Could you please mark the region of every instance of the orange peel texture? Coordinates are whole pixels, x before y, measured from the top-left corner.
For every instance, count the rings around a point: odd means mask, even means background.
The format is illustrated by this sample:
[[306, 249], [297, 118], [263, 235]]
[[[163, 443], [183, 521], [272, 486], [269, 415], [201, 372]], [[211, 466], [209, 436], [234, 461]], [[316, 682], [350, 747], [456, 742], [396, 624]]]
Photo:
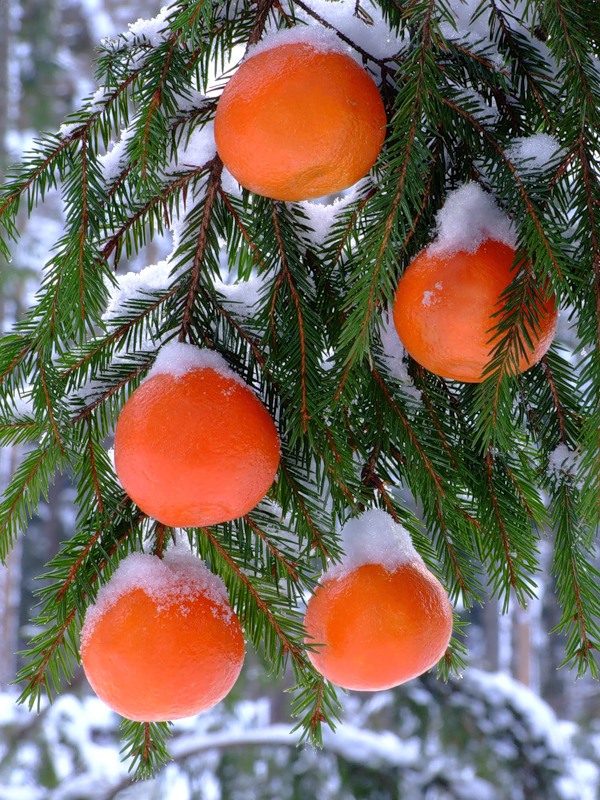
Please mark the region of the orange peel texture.
[[188, 581], [182, 586], [175, 577], [160, 588], [160, 597], [134, 586], [90, 619], [89, 611], [82, 633], [81, 657], [86, 676], [94, 692], [111, 708], [123, 716], [133, 720], [150, 722], [177, 719], [197, 714], [213, 706], [225, 697], [234, 685], [244, 662], [244, 639], [239, 621], [226, 600], [214, 598], [204, 591], [201, 584], [196, 588]]
[[[400, 279], [394, 301], [394, 321], [397, 332], [408, 353], [426, 369], [445, 378], [468, 382], [481, 382], [498, 338], [494, 331], [505, 303], [500, 297], [515, 275], [513, 268], [515, 250], [496, 240], [487, 240], [474, 252], [459, 251], [451, 254], [431, 253], [425, 248], [410, 264]], [[525, 371], [540, 359], [549, 348], [555, 331], [558, 312], [552, 295], [539, 308], [539, 324], [534, 328], [529, 322], [526, 327], [532, 346], [524, 341], [524, 349], [518, 353], [518, 372]]]
[[412, 561], [389, 571], [380, 564], [364, 564], [347, 573], [328, 579], [326, 574], [308, 603], [305, 618], [306, 642], [316, 648], [307, 653], [315, 668], [327, 679], [344, 688], [365, 691], [383, 690], [399, 685], [427, 671], [444, 655], [452, 633], [452, 609], [444, 588], [435, 576], [419, 561]]
[[281, 200], [296, 201], [315, 198], [342, 190], [366, 175], [377, 159], [385, 137], [386, 115], [379, 91], [370, 75], [347, 54], [319, 49], [305, 41], [280, 45], [250, 57], [241, 65], [227, 84], [219, 100], [215, 120], [215, 137], [218, 152], [224, 164], [242, 186], [258, 194]]
[[127, 493], [146, 514], [169, 526], [208, 526], [237, 518], [247, 513], [265, 496], [273, 481], [279, 464], [280, 452], [279, 438], [273, 420], [262, 403], [249, 388], [211, 368], [191, 369], [181, 377], [160, 373], [145, 380], [127, 400], [118, 419], [115, 432], [115, 463], [117, 473]]

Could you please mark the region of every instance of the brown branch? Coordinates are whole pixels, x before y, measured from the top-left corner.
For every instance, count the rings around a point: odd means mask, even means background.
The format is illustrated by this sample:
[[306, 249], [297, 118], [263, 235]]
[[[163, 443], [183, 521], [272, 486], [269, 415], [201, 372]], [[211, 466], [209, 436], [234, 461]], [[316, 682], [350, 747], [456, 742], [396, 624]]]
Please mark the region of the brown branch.
[[219, 185], [219, 194], [224, 204], [231, 215], [240, 231], [253, 253], [255, 262], [261, 263], [263, 259], [258, 248], [254, 242], [251, 235], [245, 226], [241, 218], [235, 209], [227, 193], [223, 190], [222, 185]]
[[597, 335], [597, 341], [600, 341], [600, 236], [597, 218], [598, 211], [597, 202], [593, 196], [592, 186], [598, 179], [591, 166], [583, 131], [579, 134], [579, 156], [582, 167], [582, 175], [585, 188], [587, 214], [590, 222], [591, 240], [593, 255], [592, 265], [594, 276], [596, 303]]
[[[307, 432], [307, 423], [310, 417], [307, 407], [307, 369], [306, 342], [302, 307], [300, 297], [288, 265], [287, 257], [276, 211], [275, 203], [272, 203], [272, 218], [280, 255], [282, 269], [280, 274], [284, 277], [289, 287], [295, 309], [298, 322], [298, 329], [301, 361], [300, 365], [301, 375], [301, 412], [303, 433]], [[274, 310], [275, 292], [273, 293], [272, 310]]]
[[39, 353], [39, 361], [38, 359], [40, 381], [44, 396], [45, 404], [48, 411], [51, 426], [55, 440], [62, 455], [64, 455], [64, 451], [60, 434], [54, 413], [46, 378], [46, 374], [41, 353]]
[[[580, 58], [574, 47], [569, 28], [562, 4], [562, 0], [555, 0], [555, 9], [559, 16], [561, 26], [566, 43], [574, 65], [578, 74], [578, 78], [581, 86], [583, 87], [589, 109], [597, 109], [597, 101], [592, 93], [586, 73], [582, 66]], [[582, 25], [584, 24], [582, 19]]]
[[70, 420], [71, 424], [76, 424], [82, 420], [88, 418], [96, 408], [104, 402], [116, 392], [135, 378], [147, 367], [141, 366], [136, 368], [124, 378], [101, 395]]
[[297, 486], [283, 460], [280, 463], [280, 470], [285, 476], [294, 495], [295, 495], [297, 504], [300, 509], [312, 535], [311, 547], [319, 549], [325, 561], [329, 556], [329, 552], [322, 540], [322, 534], [314, 523]]
[[423, 369], [419, 364], [418, 371], [421, 378], [421, 385], [420, 390], [423, 401], [429, 413], [431, 419], [437, 431], [443, 446], [449, 458], [450, 463], [455, 470], [458, 466], [451, 447], [447, 440], [445, 435], [427, 392], [423, 381], [422, 379]]
[[254, 599], [258, 607], [269, 623], [282, 645], [283, 651], [289, 653], [300, 669], [304, 670], [306, 666], [306, 658], [302, 647], [292, 641], [280, 625], [270, 607], [269, 603], [265, 601], [244, 572], [237, 564], [230, 554], [219, 542], [209, 528], [201, 527], [200, 529], [211, 545], [220, 555], [235, 575], [238, 581], [243, 584], [249, 593]]
[[361, 202], [357, 206], [350, 218], [333, 259], [333, 266], [335, 267], [341, 257], [342, 252], [360, 214], [372, 197], [379, 191], [378, 187], [371, 187]]
[[[468, 112], [446, 97], [441, 97], [442, 103], [469, 122], [500, 156], [511, 173], [529, 215], [535, 226], [539, 236], [558, 275], [562, 279], [562, 272], [547, 238], [540, 220], [530, 199], [525, 186], [514, 164], [503, 149], [488, 130]], [[525, 268], [530, 270], [532, 268], [526, 264]]]
[[180, 188], [188, 183], [195, 177], [203, 172], [211, 162], [208, 163], [194, 169], [187, 174], [179, 178], [167, 186], [161, 194], [153, 197], [142, 207], [135, 212], [111, 237], [107, 239], [100, 253], [103, 259], [108, 260], [117, 246], [120, 240], [129, 229], [157, 204], [164, 203], [169, 196]]
[[154, 553], [157, 557], [162, 559], [164, 550], [166, 535], [166, 527], [163, 523], [157, 522], [156, 527], [156, 539], [153, 550]]
[[172, 297], [178, 291], [179, 287], [177, 284], [134, 319], [122, 325], [106, 338], [101, 341], [98, 347], [91, 351], [77, 362], [61, 373], [60, 377], [65, 378], [78, 369], [87, 363], [101, 350], [107, 345], [123, 336], [136, 324], [144, 317], [153, 312], [157, 308]]
[[257, 345], [256, 341], [234, 318], [216, 299], [202, 284], [199, 289], [205, 299], [210, 302], [219, 314], [234, 328], [236, 332], [248, 345], [261, 368], [265, 369], [266, 362], [266, 358]]
[[[60, 602], [65, 596], [75, 577], [81, 566], [97, 542], [106, 531], [106, 527], [102, 526], [90, 538], [73, 563], [70, 568], [67, 576], [63, 582], [56, 595], [57, 602]], [[121, 541], [128, 537], [131, 531], [129, 526], [126, 532], [113, 547], [109, 553], [110, 556], [116, 551]], [[133, 524], [137, 524], [143, 520], [146, 516], [143, 512], [139, 512], [136, 517]], [[100, 572], [108, 562], [108, 559], [104, 559], [99, 563], [98, 572]], [[122, 510], [129, 501], [128, 497], [119, 505], [118, 510]], [[98, 575], [96, 572], [90, 579], [92, 583], [98, 579]]]
[[559, 426], [560, 438], [561, 442], [566, 443], [568, 439], [566, 429], [566, 421], [565, 423], [566, 414], [561, 402], [552, 370], [546, 355], [540, 360], [545, 373], [553, 400]]
[[[590, 656], [588, 652], [592, 646], [587, 633], [585, 605], [581, 596], [579, 572], [576, 560], [572, 553], [572, 542], [569, 542], [569, 569], [574, 595], [576, 610], [574, 617], [577, 624], [580, 639], [582, 644], [579, 649], [578, 654], [584, 649], [586, 657]], [[563, 503], [571, 503], [570, 493], [567, 488]], [[566, 618], [570, 624], [571, 617]], [[573, 512], [569, 511], [569, 518]]]
[[[77, 613], [77, 608], [75, 605], [66, 616], [50, 646], [46, 650], [42, 661], [35, 671], [32, 677], [26, 683], [31, 690], [45, 683], [45, 671], [56, 649], [61, 645], [66, 633]], [[108, 556], [99, 563], [96, 572], [90, 576], [90, 583], [92, 584], [98, 581], [100, 573], [107, 564], [109, 559], [117, 550], [122, 541], [130, 536], [131, 530], [128, 525], [125, 533], [121, 536], [109, 551]], [[65, 583], [59, 593], [62, 598], [75, 574], [74, 564]], [[77, 564], [79, 567], [85, 554], [89, 553], [92, 545], [91, 542], [84, 550], [83, 554], [78, 558]], [[95, 542], [102, 531], [90, 539]], [[138, 520], [146, 516], [140, 513]], [[25, 698], [23, 693], [21, 699]]]
[[162, 86], [164, 85], [176, 44], [178, 40], [179, 36], [172, 36], [169, 44], [169, 48], [165, 58], [161, 74], [158, 85], [153, 94], [149, 107], [144, 127], [144, 131], [142, 139], [141, 172], [142, 180], [146, 181], [147, 175], [147, 146], [152, 118], [161, 105], [162, 101]]
[[[0, 524], [0, 538], [3, 534], [6, 520], [11, 517], [17, 505], [21, 499], [28, 491], [30, 482], [41, 468], [43, 463], [49, 454], [50, 450], [48, 448], [41, 452], [38, 460], [33, 464], [22, 485], [21, 489], [17, 494], [7, 511], [3, 514], [1, 523]], [[11, 544], [7, 544], [6, 551], [8, 552]]]
[[399, 524], [400, 520], [391, 501], [383, 480], [377, 473], [376, 468], [376, 463], [379, 449], [376, 445], [369, 459], [361, 471], [361, 480], [364, 485], [369, 488], [374, 488], [379, 494], [388, 512], [395, 522]]
[[94, 443], [92, 438], [91, 423], [90, 418], [87, 419], [88, 437], [88, 446], [90, 457], [90, 465], [95, 494], [98, 504], [98, 508], [101, 514], [104, 514], [104, 507], [98, 475], [96, 463], [96, 458], [94, 450]]
[[437, 473], [431, 462], [414, 433], [405, 415], [394, 399], [390, 391], [382, 377], [376, 368], [372, 365], [371, 373], [382, 390], [387, 401], [399, 419], [408, 436], [413, 446], [418, 453], [426, 469], [434, 483], [437, 491], [441, 497], [445, 497], [442, 479]]
[[552, 119], [552, 116], [544, 104], [541, 93], [537, 86], [537, 83], [530, 71], [526, 69], [521, 59], [515, 55], [515, 48], [512, 43], [513, 36], [513, 32], [506, 22], [505, 16], [497, 7], [495, 0], [491, 0], [491, 7], [498, 20], [503, 33], [505, 37], [512, 55], [519, 64], [519, 72], [526, 77], [531, 90], [538, 104], [546, 122], [549, 128], [554, 130], [555, 126]]
[[82, 195], [81, 222], [79, 236], [78, 270], [79, 272], [79, 294], [81, 319], [85, 320], [86, 316], [85, 311], [85, 275], [84, 271], [85, 249], [85, 245], [88, 223], [88, 192], [87, 161], [88, 129], [81, 137], [81, 147]]
[[218, 194], [218, 188], [220, 184], [223, 163], [217, 154], [211, 162], [202, 217], [198, 234], [197, 243], [192, 266], [191, 279], [178, 340], [183, 343], [188, 335], [193, 315], [193, 309], [200, 279], [201, 271], [208, 246], [209, 240], [208, 234], [210, 227], [214, 205]]
[[509, 574], [509, 581], [512, 588], [519, 594], [515, 568], [511, 551], [511, 545], [509, 535], [500, 512], [496, 495], [493, 484], [493, 461], [491, 452], [488, 452], [485, 457], [488, 487], [494, 515], [496, 519], [501, 537], [502, 545]]
[[301, 0], [294, 0], [294, 4], [304, 10], [307, 15], [311, 17], [322, 26], [335, 33], [336, 36], [347, 44], [353, 49], [362, 55], [364, 59], [377, 64], [382, 67], [395, 59], [391, 58], [381, 59], [374, 56], [363, 48], [353, 39], [342, 32], [332, 24], [326, 20], [309, 6]]
[[252, 519], [249, 515], [244, 515], [244, 519], [252, 530], [265, 544], [269, 551], [284, 568], [292, 580], [297, 583], [299, 579], [298, 573], [296, 569], [296, 565], [287, 560], [285, 557], [273, 543], [269, 537]]
[[[18, 190], [10, 194], [0, 206], [0, 217], [12, 202], [29, 189], [37, 179], [63, 151], [75, 141], [83, 136], [100, 116], [102, 112], [100, 110], [90, 115], [89, 119], [67, 136], [61, 138], [60, 143], [43, 161], [35, 170], [32, 175], [19, 186]], [[134, 72], [104, 100], [103, 110], [107, 109], [134, 81], [142, 70], [142, 66]]]
[[248, 47], [257, 44], [261, 37], [267, 22], [268, 16], [274, 3], [274, 0], [257, 0], [256, 4], [257, 8], [255, 22], [248, 39]]
[[[414, 95], [412, 121], [408, 136], [408, 141], [404, 150], [404, 155], [393, 200], [385, 222], [383, 234], [377, 254], [366, 307], [360, 330], [356, 337], [356, 341], [360, 341], [364, 338], [371, 316], [373, 307], [375, 303], [375, 294], [382, 265], [383, 257], [396, 222], [395, 217], [397, 208], [403, 195], [408, 167], [417, 133], [419, 121], [419, 115], [416, 110], [420, 106], [422, 95], [425, 90], [423, 73], [425, 61], [425, 53], [430, 41], [430, 24], [435, 0], [430, 0], [428, 10], [423, 27], [423, 36], [419, 60], [418, 84]], [[335, 403], [340, 398], [354, 360], [350, 358], [345, 368], [333, 399]]]
[[454, 577], [464, 597], [472, 594], [468, 588], [465, 580], [463, 577], [454, 548], [448, 533], [448, 528], [439, 498], [435, 499], [435, 512], [439, 522], [440, 527], [440, 531], [444, 540], [444, 544], [451, 563]]
[[148, 763], [149, 757], [152, 750], [152, 740], [150, 731], [151, 727], [151, 722], [143, 722], [144, 732], [144, 741], [143, 752], [141, 756], [144, 763]]
[[15, 358], [11, 362], [6, 369], [0, 376], [0, 386], [3, 384], [7, 377], [28, 352], [32, 350], [33, 346], [32, 344], [28, 344], [23, 347]]

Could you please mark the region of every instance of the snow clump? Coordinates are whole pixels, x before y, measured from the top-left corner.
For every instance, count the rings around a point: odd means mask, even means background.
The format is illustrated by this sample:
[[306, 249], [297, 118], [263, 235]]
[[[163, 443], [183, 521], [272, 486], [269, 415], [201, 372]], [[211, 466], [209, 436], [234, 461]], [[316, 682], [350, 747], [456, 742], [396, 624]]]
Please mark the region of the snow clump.
[[231, 369], [223, 357], [214, 350], [201, 349], [194, 345], [171, 340], [161, 348], [154, 363], [145, 380], [159, 374], [167, 374], [177, 379], [182, 377], [192, 370], [211, 369], [228, 379], [234, 381], [247, 389], [251, 390], [247, 383], [235, 372]]
[[156, 556], [138, 552], [132, 553], [122, 560], [108, 582], [99, 590], [95, 603], [88, 608], [82, 632], [82, 646], [84, 647], [97, 622], [122, 597], [137, 589], [143, 590], [156, 604], [158, 609], [165, 609], [176, 603], [186, 614], [186, 599], [194, 599], [203, 594], [220, 607], [227, 618], [231, 615], [226, 587], [221, 578], [210, 571], [206, 565], [185, 546], [178, 546], [165, 553], [162, 559]]
[[110, 296], [107, 308], [103, 315], [103, 320], [107, 322], [119, 317], [125, 312], [127, 304], [132, 301], [147, 298], [150, 294], [165, 292], [170, 288], [173, 265], [166, 259], [153, 265], [149, 265], [138, 272], [129, 272], [117, 277], [116, 284], [110, 284]]
[[422, 559], [412, 543], [409, 532], [400, 524], [395, 522], [388, 513], [380, 509], [372, 509], [365, 512], [359, 517], [350, 519], [344, 526], [340, 534], [340, 542], [344, 555], [339, 563], [328, 568], [324, 576], [328, 579], [341, 578], [364, 564], [379, 564], [390, 572], [397, 570], [400, 566], [417, 561], [422, 563]]
[[407, 355], [406, 351], [400, 340], [394, 324], [392, 308], [390, 308], [384, 313], [379, 326], [379, 332], [382, 348], [382, 358], [385, 366], [391, 377], [399, 383], [403, 392], [417, 401], [421, 401], [421, 392], [416, 387], [408, 372]]
[[513, 248], [516, 246], [516, 234], [511, 220], [500, 208], [492, 196], [481, 188], [478, 183], [468, 182], [448, 194], [445, 204], [438, 213], [436, 219], [437, 224], [435, 240], [428, 246], [428, 252], [432, 255], [449, 255], [462, 250], [473, 254], [485, 240], [491, 239], [501, 242]]
[[532, 136], [517, 138], [508, 150], [507, 154], [512, 161], [519, 162], [519, 168], [527, 170], [542, 170], [546, 169], [555, 162], [561, 151], [560, 143], [553, 137], [547, 134], [537, 134]]
[[324, 52], [334, 52], [350, 54], [350, 47], [342, 42], [334, 33], [319, 25], [298, 25], [288, 29], [283, 29], [271, 32], [264, 36], [260, 42], [248, 48], [247, 59], [280, 46], [301, 43], [307, 44], [316, 50]]

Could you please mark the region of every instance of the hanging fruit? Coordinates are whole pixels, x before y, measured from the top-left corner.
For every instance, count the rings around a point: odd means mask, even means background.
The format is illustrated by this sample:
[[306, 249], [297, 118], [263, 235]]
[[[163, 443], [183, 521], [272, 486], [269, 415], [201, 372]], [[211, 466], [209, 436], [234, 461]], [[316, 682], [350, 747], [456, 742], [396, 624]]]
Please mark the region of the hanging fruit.
[[207, 526], [231, 520], [246, 514], [265, 496], [273, 481], [279, 464], [280, 452], [279, 438], [272, 418], [254, 393], [217, 353], [181, 343], [171, 343], [162, 349], [149, 375], [127, 400], [118, 418], [115, 433], [115, 465], [118, 476], [127, 492], [143, 512], [169, 526]]
[[343, 688], [365, 691], [383, 690], [399, 685], [425, 672], [437, 663], [446, 651], [452, 632], [452, 609], [444, 587], [425, 565], [412, 544], [408, 532], [383, 511], [372, 510], [348, 522], [341, 534], [345, 555], [341, 562], [325, 572], [307, 606], [305, 621], [309, 659], [324, 677]]
[[[394, 301], [394, 320], [397, 332], [405, 348], [416, 361], [428, 370], [445, 378], [468, 382], [481, 382], [501, 336], [494, 331], [506, 306], [506, 298], [502, 296], [518, 271], [514, 266], [515, 250], [502, 242], [489, 239], [479, 245], [475, 251], [460, 250], [447, 253], [437, 250], [433, 254], [426, 248], [413, 260], [400, 279]], [[525, 371], [539, 360], [549, 348], [556, 328], [557, 314], [555, 299], [552, 295], [536, 309], [528, 308], [525, 313], [526, 335], [520, 345], [514, 344], [511, 365], [517, 372]]]
[[81, 657], [86, 676], [95, 693], [115, 711], [129, 719], [147, 722], [172, 720], [193, 715], [212, 707], [225, 697], [234, 685], [243, 665], [245, 647], [241, 626], [229, 603], [224, 583], [192, 554], [177, 550], [166, 553], [163, 560], [148, 554], [134, 553], [124, 559], [87, 611], [81, 635]]
[[377, 159], [385, 137], [386, 115], [381, 97], [372, 78], [347, 52], [340, 50], [339, 43], [322, 34], [310, 38], [308, 32], [272, 38], [278, 44], [250, 55], [228, 82], [219, 100], [215, 120], [215, 136], [218, 152], [224, 164], [243, 187], [270, 198], [293, 201], [305, 200], [337, 192], [348, 187], [366, 175]]

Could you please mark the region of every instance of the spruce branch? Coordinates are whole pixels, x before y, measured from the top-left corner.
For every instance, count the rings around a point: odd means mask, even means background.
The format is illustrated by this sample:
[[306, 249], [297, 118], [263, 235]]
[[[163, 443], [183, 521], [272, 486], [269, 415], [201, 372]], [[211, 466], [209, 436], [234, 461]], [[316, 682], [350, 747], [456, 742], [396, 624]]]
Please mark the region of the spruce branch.
[[208, 244], [208, 231], [210, 227], [213, 210], [218, 194], [223, 165], [219, 157], [215, 156], [210, 165], [208, 181], [198, 236], [187, 294], [179, 335], [179, 341], [183, 342], [188, 338], [194, 304], [198, 290], [201, 272]]
[[362, 56], [365, 62], [371, 62], [378, 65], [380, 68], [385, 69], [386, 65], [394, 59], [386, 59], [378, 58], [374, 56], [366, 50], [358, 43], [345, 34], [328, 21], [321, 15], [302, 0], [293, 0], [293, 5], [302, 9], [309, 17], [313, 19], [325, 28], [332, 31], [342, 41], [349, 45]]
[[302, 430], [305, 434], [310, 417], [307, 405], [307, 360], [304, 317], [299, 292], [290, 270], [275, 204], [272, 203], [272, 219], [281, 262], [281, 270], [275, 284], [271, 304], [270, 314], [272, 327], [276, 327], [276, 315], [275, 310], [279, 286], [283, 280], [287, 283], [297, 317], [300, 354], [300, 367], [301, 401], [300, 413], [302, 422]]
[[493, 134], [470, 112], [448, 97], [442, 97], [441, 102], [450, 109], [469, 123], [497, 154], [510, 173], [518, 189], [521, 200], [541, 242], [546, 256], [560, 279], [563, 279], [563, 271], [558, 259], [556, 251], [549, 239], [541, 219], [541, 215], [528, 191], [524, 181], [515, 165], [505, 150], [496, 140]]
[[171, 728], [171, 723], [161, 722], [138, 722], [123, 718], [121, 725], [122, 746], [120, 752], [124, 759], [129, 760], [129, 772], [133, 774], [134, 780], [141, 780], [153, 777], [159, 769], [167, 764], [172, 759], [167, 748], [167, 743], [172, 733]]

